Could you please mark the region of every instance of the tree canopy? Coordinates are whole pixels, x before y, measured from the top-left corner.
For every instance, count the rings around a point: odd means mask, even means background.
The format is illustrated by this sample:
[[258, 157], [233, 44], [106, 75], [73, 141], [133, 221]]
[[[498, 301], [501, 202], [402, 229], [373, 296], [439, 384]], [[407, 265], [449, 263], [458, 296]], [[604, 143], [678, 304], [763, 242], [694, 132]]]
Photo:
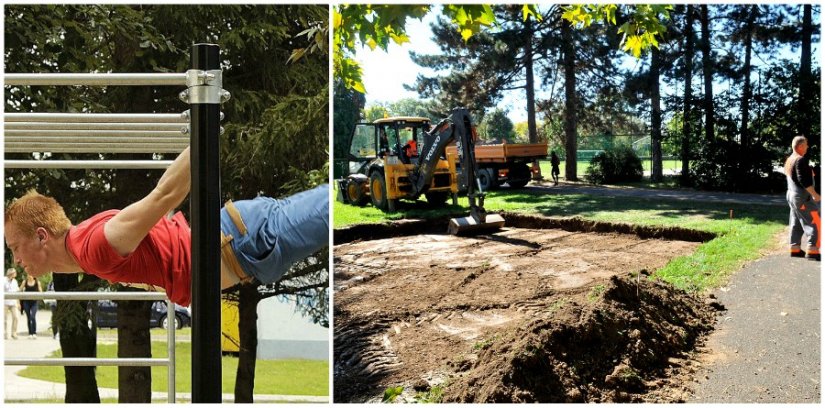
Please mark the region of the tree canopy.
[[[773, 170], [789, 152], [788, 142], [799, 133], [813, 138], [810, 156], [816, 162], [819, 157], [819, 92], [819, 57], [815, 50], [820, 38], [818, 5], [609, 5], [539, 6], [540, 18], [524, 22], [512, 6], [491, 6], [497, 23], [464, 40], [445, 16], [431, 25], [433, 41], [440, 50], [430, 54], [410, 53], [414, 62], [435, 72], [420, 76], [407, 88], [418, 92], [422, 100], [431, 99], [436, 111], [459, 105], [470, 108], [478, 123], [498, 108], [505, 93], [523, 92], [528, 121], [518, 132], [533, 135], [529, 118], [535, 109], [535, 141], [543, 131], [551, 145], [564, 144], [566, 160], [575, 160], [576, 149], [592, 145], [617, 146], [621, 143], [639, 144], [637, 152], [653, 162], [653, 180], [661, 180], [663, 158], [683, 159], [682, 182], [707, 189], [777, 191], [785, 184]], [[576, 179], [575, 166], [568, 162], [566, 178]]]

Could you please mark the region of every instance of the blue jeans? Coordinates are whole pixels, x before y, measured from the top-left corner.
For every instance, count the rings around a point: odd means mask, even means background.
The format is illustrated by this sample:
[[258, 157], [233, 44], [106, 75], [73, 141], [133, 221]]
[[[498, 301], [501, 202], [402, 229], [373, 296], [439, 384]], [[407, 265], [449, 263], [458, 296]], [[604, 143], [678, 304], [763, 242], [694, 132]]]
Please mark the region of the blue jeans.
[[38, 308], [37, 301], [33, 300], [24, 300], [22, 302], [23, 310], [25, 311], [27, 318], [28, 332], [30, 336], [36, 334], [36, 315]]

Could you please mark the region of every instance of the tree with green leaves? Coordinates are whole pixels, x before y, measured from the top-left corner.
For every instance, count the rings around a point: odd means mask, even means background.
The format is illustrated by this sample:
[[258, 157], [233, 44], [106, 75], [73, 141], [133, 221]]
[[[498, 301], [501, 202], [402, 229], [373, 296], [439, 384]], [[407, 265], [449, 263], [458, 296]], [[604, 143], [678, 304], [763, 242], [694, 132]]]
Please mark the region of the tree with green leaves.
[[684, 87], [683, 110], [682, 114], [683, 120], [681, 152], [682, 163], [680, 183], [684, 186], [690, 185], [689, 172], [689, 162], [691, 157], [692, 124], [693, 118], [692, 114], [693, 94], [693, 70], [694, 48], [695, 39], [693, 33], [693, 28], [696, 11], [693, 5], [687, 5], [685, 10], [684, 51]]
[[506, 141], [506, 142], [510, 143], [514, 142], [514, 126], [511, 120], [507, 117], [507, 113], [500, 109], [494, 109], [492, 112], [487, 114], [479, 127], [479, 135], [482, 139], [489, 140], [494, 140], [500, 142]]
[[[639, 59], [646, 51], [651, 50], [651, 58], [649, 75], [650, 93], [652, 164], [651, 176], [653, 181], [661, 181], [662, 177], [661, 134], [661, 113], [659, 87], [659, 72], [660, 62], [658, 50], [659, 42], [668, 29], [662, 22], [670, 18], [669, 14], [673, 7], [669, 5], [637, 5], [620, 7], [614, 4], [589, 5], [585, 4], [564, 7], [563, 18], [579, 28], [586, 28], [595, 22], [599, 22], [617, 25], [617, 16], [622, 23], [616, 31], [623, 35], [621, 45], [622, 49]], [[571, 153], [568, 148], [568, 160]]]
[[[815, 117], [813, 106], [815, 89], [818, 89], [813, 86], [814, 81], [812, 73], [812, 38], [816, 28], [813, 24], [812, 13], [813, 8], [811, 4], [802, 4], [803, 14], [800, 40], [801, 46], [800, 48], [799, 109], [801, 113], [798, 128], [799, 133], [806, 136], [809, 140], [809, 148], [818, 146], [818, 141], [814, 136], [811, 118]], [[814, 148], [815, 153], [818, 149]]]
[[364, 107], [366, 100], [364, 94], [346, 87], [341, 79], [334, 80], [334, 101], [333, 124], [333, 133], [334, 147], [333, 156], [335, 164], [333, 168], [334, 178], [346, 177], [348, 170], [348, 159], [350, 139], [356, 125], [361, 118], [361, 111]]

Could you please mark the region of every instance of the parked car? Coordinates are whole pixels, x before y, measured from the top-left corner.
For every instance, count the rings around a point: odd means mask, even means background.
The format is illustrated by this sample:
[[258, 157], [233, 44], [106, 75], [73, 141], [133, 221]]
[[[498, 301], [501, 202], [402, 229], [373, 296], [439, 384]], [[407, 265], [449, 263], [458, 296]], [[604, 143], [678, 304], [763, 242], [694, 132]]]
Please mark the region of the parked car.
[[[104, 327], [117, 328], [117, 303], [110, 300], [99, 300], [98, 304], [97, 323], [98, 327]], [[150, 327], [156, 327], [167, 328], [168, 323], [167, 304], [165, 301], [156, 301], [151, 305], [150, 316]], [[175, 328], [180, 329], [187, 326], [191, 326], [191, 315], [188, 309], [175, 304]]]

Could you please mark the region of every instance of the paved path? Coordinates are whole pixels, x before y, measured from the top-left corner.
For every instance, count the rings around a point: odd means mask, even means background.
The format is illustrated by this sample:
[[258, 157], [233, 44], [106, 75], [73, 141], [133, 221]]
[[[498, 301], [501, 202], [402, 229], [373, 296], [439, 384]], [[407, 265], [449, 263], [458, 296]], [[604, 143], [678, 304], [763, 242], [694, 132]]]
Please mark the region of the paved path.
[[720, 192], [711, 192], [687, 190], [645, 189], [641, 188], [596, 186], [587, 184], [561, 182], [557, 187], [550, 182], [544, 181], [538, 184], [532, 183], [524, 188], [533, 191], [539, 191], [556, 194], [586, 194], [602, 196], [621, 197], [653, 198], [667, 200], [713, 202], [758, 205], [787, 206], [784, 195], [743, 194]]
[[[9, 339], [4, 341], [4, 358], [43, 358], [60, 348], [59, 341], [52, 338], [50, 327], [51, 312], [47, 310], [38, 312], [37, 316], [38, 324], [38, 339], [28, 339], [25, 320], [21, 318], [18, 327], [19, 332], [18, 339]], [[16, 374], [26, 367], [20, 366], [4, 366], [4, 385], [3, 389], [5, 402], [30, 402], [48, 399], [62, 401], [65, 395], [65, 384], [48, 382], [21, 377]], [[255, 394], [255, 402], [269, 403], [294, 402], [325, 403], [329, 401], [329, 396], [266, 395]], [[100, 399], [118, 399], [118, 389], [99, 388]], [[152, 400], [158, 402], [166, 402], [168, 398], [166, 392], [152, 392]], [[176, 393], [176, 402], [191, 402], [191, 393]], [[223, 394], [223, 402], [234, 402], [234, 394]]]
[[750, 264], [733, 276], [728, 286], [715, 291], [715, 296], [728, 309], [718, 320], [714, 333], [710, 336], [707, 346], [711, 351], [704, 368], [697, 373], [699, 381], [689, 402], [715, 403], [817, 403], [821, 401], [821, 329], [820, 324], [821, 306], [820, 287], [821, 263], [813, 261], [774, 254]]

